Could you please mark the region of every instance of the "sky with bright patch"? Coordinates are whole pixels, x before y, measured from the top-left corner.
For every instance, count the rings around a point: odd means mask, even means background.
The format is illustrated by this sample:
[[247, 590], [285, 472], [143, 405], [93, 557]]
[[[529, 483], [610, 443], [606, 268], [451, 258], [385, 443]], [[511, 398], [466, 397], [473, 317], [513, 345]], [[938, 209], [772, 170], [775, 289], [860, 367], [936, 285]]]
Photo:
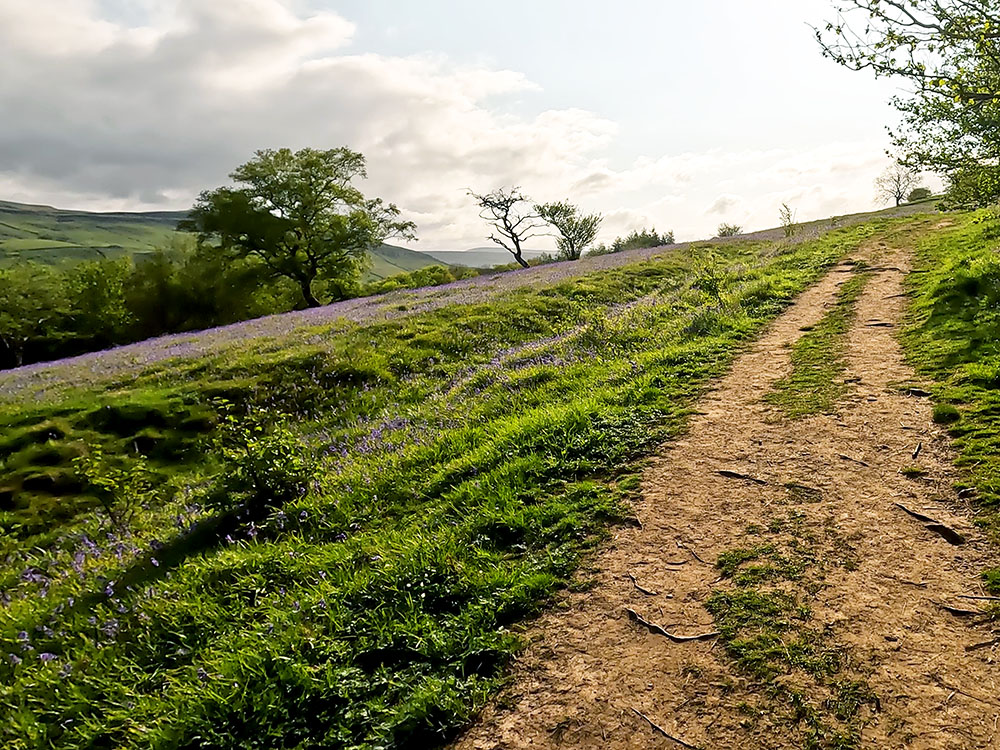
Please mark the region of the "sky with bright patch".
[[876, 208], [873, 180], [888, 164], [886, 127], [898, 121], [887, 100], [902, 91], [894, 83], [843, 70], [821, 56], [811, 28], [835, 17], [830, 0], [532, 0], [509, 0], [501, 5], [447, 0], [0, 0], [0, 199], [92, 210], [186, 209], [201, 190], [226, 184], [228, 173], [260, 148], [348, 146], [367, 155], [370, 176], [359, 188], [397, 204], [418, 225], [416, 250], [462, 249], [490, 244], [468, 191], [518, 185], [536, 201], [568, 199], [605, 217], [602, 240], [643, 227], [674, 231], [678, 240], [710, 237], [722, 221], [753, 229], [775, 226], [783, 202], [803, 221]]

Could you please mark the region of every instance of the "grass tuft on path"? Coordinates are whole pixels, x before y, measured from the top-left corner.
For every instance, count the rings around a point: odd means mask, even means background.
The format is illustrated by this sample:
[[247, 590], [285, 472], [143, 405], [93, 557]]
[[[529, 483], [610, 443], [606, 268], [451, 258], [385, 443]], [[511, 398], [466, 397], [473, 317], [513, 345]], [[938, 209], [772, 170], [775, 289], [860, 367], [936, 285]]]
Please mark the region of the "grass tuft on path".
[[812, 750], [852, 750], [861, 746], [861, 730], [879, 703], [845, 649], [834, 646], [827, 630], [816, 627], [804, 593], [813, 596], [822, 588], [825, 570], [834, 565], [850, 569], [853, 564], [852, 554], [842, 540], [829, 537], [829, 531], [806, 526], [803, 514], [793, 511], [785, 517], [775, 517], [766, 529], [752, 529], [764, 541], [752, 547], [732, 549], [722, 553], [717, 560], [721, 578], [705, 605], [713, 617], [726, 653], [741, 671], [757, 683], [752, 690], [758, 703], [750, 713], [756, 720], [798, 733], [798, 746]]
[[856, 265], [853, 276], [841, 286], [837, 293], [835, 304], [818, 323], [803, 334], [793, 346], [791, 356], [792, 372], [776, 382], [767, 397], [768, 401], [778, 406], [791, 418], [799, 418], [815, 414], [830, 412], [838, 400], [848, 390], [841, 377], [845, 369], [846, 337], [856, 316], [856, 303], [871, 276], [870, 272], [865, 272], [863, 264]]

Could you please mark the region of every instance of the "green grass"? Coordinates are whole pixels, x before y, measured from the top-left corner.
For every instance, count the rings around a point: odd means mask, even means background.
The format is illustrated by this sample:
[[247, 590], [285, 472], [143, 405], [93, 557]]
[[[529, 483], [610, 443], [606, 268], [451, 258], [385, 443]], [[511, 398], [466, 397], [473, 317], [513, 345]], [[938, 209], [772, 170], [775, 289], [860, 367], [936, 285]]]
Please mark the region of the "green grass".
[[[133, 213], [100, 213], [66, 210], [0, 201], [0, 267], [25, 260], [51, 265], [65, 265], [84, 261], [127, 256], [138, 258], [151, 254], [158, 248], [170, 248], [180, 234], [175, 229], [178, 221], [186, 215], [185, 211]], [[383, 244], [371, 253], [371, 265], [362, 281], [369, 282], [441, 263], [421, 253], [390, 245]]]
[[[933, 384], [934, 418], [937, 423], [948, 425], [959, 453], [957, 463], [964, 477], [962, 488], [976, 488], [979, 522], [1000, 542], [1000, 248], [1000, 220], [994, 212], [987, 210], [952, 217], [951, 225], [921, 239], [917, 246], [917, 265], [906, 281], [911, 300], [909, 319], [902, 338], [910, 361], [921, 376]], [[994, 593], [1000, 593], [1000, 570], [986, 572], [986, 581]]]
[[[22, 477], [12, 496], [15, 509], [2, 511], [3, 589], [11, 599], [0, 611], [0, 740], [4, 747], [344, 747], [425, 748], [440, 744], [474, 715], [507, 679], [507, 665], [520, 646], [516, 626], [544, 606], [613, 523], [628, 522], [637, 465], [657, 444], [682, 430], [693, 403], [709, 380], [803, 288], [885, 225], [868, 224], [800, 244], [746, 243], [704, 247], [505, 296], [364, 326], [345, 324], [303, 330], [270, 349], [227, 349], [225, 356], [156, 366], [96, 390], [83, 385], [33, 403], [0, 407], [4, 477]], [[25, 470], [68, 471], [77, 450], [114, 457], [113, 483], [43, 495], [22, 491]], [[261, 489], [297, 455], [289, 440], [304, 444], [316, 467], [291, 500], [280, 503]], [[212, 426], [227, 415], [241, 424], [246, 413], [265, 419], [272, 432], [223, 442]], [[791, 554], [760, 558], [774, 569], [755, 578], [770, 585], [806, 563]], [[144, 449], [138, 439], [178, 441], [184, 458], [162, 459]], [[127, 534], [108, 520], [100, 496], [132, 514]], [[225, 497], [253, 498], [252, 504], [214, 511]], [[802, 643], [802, 661], [821, 659], [815, 647]], [[32, 513], [39, 526], [23, 528]]]
[[877, 699], [852, 664], [848, 651], [834, 644], [831, 634], [815, 625], [807, 602], [822, 588], [825, 570], [831, 566], [852, 567], [851, 551], [839, 540], [817, 536], [807, 525], [802, 514], [794, 510], [786, 517], [774, 517], [767, 525], [767, 531], [755, 526], [753, 535], [769, 537], [754, 547], [732, 549], [721, 554], [716, 562], [723, 582], [714, 589], [705, 605], [714, 619], [726, 652], [742, 673], [751, 678], [758, 703], [749, 712], [757, 723], [764, 722], [799, 734], [798, 746], [812, 750], [847, 750], [860, 747], [861, 730], [866, 720], [863, 708], [877, 706]]
[[777, 381], [767, 397], [768, 401], [777, 405], [790, 417], [797, 418], [820, 413], [829, 413], [848, 388], [841, 379], [845, 366], [846, 337], [855, 318], [855, 305], [870, 277], [862, 265], [855, 268], [855, 274], [838, 289], [835, 305], [826, 312], [818, 324], [810, 327], [793, 345], [791, 356], [792, 370], [790, 374]]

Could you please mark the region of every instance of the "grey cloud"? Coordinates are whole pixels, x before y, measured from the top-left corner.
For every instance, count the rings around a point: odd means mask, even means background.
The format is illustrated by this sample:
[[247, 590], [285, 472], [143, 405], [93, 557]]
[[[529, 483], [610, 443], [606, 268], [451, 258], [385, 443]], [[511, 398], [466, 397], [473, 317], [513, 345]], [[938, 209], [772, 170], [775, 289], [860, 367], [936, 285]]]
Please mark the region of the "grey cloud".
[[736, 196], [725, 195], [718, 198], [706, 212], [708, 214], [724, 214], [728, 212], [733, 208], [738, 205], [739, 200]]

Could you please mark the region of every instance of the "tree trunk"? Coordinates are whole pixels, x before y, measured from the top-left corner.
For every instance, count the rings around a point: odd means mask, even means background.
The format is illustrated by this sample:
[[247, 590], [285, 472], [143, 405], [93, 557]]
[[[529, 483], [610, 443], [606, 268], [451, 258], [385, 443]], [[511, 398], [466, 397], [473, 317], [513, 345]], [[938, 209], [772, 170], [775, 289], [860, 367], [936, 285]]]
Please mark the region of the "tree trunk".
[[520, 249], [513, 253], [515, 259], [522, 268], [529, 268], [529, 264], [523, 259]]
[[299, 279], [299, 283], [302, 295], [307, 307], [312, 308], [321, 306], [322, 304], [313, 294], [311, 288], [311, 279]]

